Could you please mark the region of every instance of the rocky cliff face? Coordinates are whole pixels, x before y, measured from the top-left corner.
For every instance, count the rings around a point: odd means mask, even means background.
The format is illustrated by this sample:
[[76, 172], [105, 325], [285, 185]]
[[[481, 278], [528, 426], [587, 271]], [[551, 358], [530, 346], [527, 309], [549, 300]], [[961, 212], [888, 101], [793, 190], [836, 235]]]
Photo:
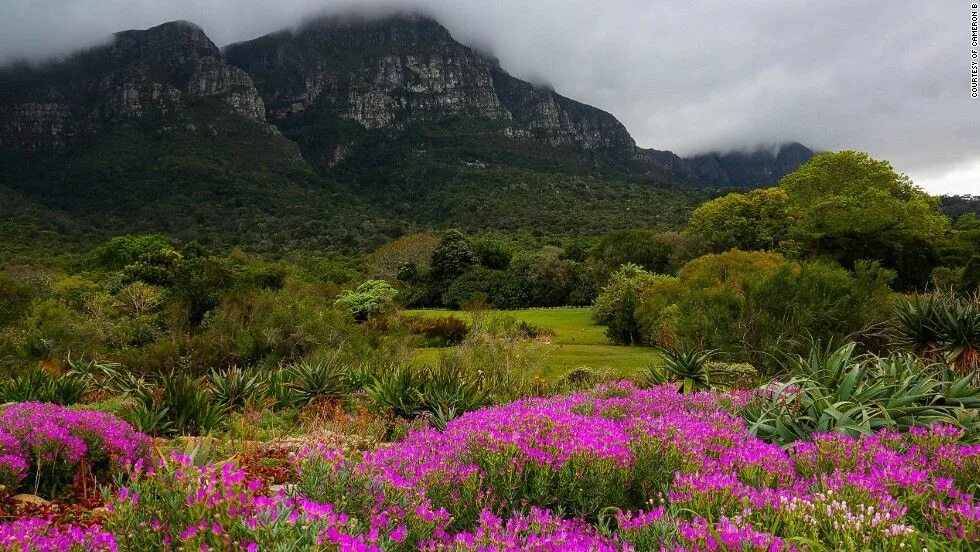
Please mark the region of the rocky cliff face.
[[108, 44], [41, 67], [16, 67], [0, 71], [0, 146], [26, 150], [46, 150], [117, 124], [135, 122], [152, 131], [212, 129], [216, 117], [229, 114], [260, 124], [258, 128], [277, 133], [280, 128], [313, 158], [330, 168], [343, 160], [355, 144], [357, 133], [378, 129], [395, 132], [414, 123], [439, 123], [449, 120], [492, 121], [477, 131], [499, 133], [513, 139], [584, 152], [584, 160], [609, 159], [623, 167], [639, 167], [656, 178], [717, 186], [770, 185], [811, 157], [813, 152], [796, 143], [774, 152], [711, 154], [682, 159], [671, 152], [639, 149], [624, 126], [611, 114], [511, 76], [493, 59], [456, 41], [444, 27], [429, 18], [403, 15], [370, 20], [329, 18], [313, 21], [293, 31], [283, 31], [227, 47], [223, 54], [198, 26], [181, 21], [116, 34]]
[[312, 22], [295, 32], [285, 31], [228, 47], [225, 52], [230, 62], [246, 71], [256, 83], [267, 103], [270, 118], [279, 121], [312, 109], [323, 109], [368, 128], [396, 127], [406, 122], [436, 120], [454, 116], [487, 119], [509, 119], [510, 115], [497, 98], [487, 62], [475, 52], [457, 43], [445, 29], [431, 20], [411, 16], [369, 21], [344, 21], [329, 19]]
[[506, 122], [505, 130], [510, 136], [541, 139], [553, 146], [576, 146], [588, 150], [619, 148], [629, 152], [635, 147], [627, 131], [612, 115], [515, 78], [500, 68], [496, 61], [455, 41], [448, 31], [432, 19], [413, 16], [399, 16], [376, 20], [325, 19], [310, 23], [295, 32], [281, 32], [228, 47], [225, 52], [230, 62], [246, 71], [256, 83], [265, 100], [271, 120], [288, 124], [289, 119], [320, 110], [368, 128], [398, 128], [410, 122], [436, 121], [452, 117], [486, 119]]
[[4, 70], [0, 76], [0, 145], [31, 150], [63, 145], [73, 138], [93, 132], [111, 124], [152, 119], [165, 129], [168, 125], [189, 123], [187, 109], [199, 102], [214, 100], [230, 112], [255, 121], [265, 121], [264, 103], [251, 80], [245, 72], [224, 62], [218, 49], [200, 28], [186, 22], [172, 22], [149, 29], [119, 32], [109, 44], [80, 53], [64, 61], [39, 67], [17, 67]]

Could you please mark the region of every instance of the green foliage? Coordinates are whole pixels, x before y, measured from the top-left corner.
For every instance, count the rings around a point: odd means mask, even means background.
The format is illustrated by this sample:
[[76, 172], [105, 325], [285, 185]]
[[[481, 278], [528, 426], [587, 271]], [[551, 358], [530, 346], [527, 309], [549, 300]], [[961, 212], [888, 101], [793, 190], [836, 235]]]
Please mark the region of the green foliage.
[[118, 235], [96, 248], [90, 254], [93, 261], [103, 267], [111, 269], [122, 269], [129, 265], [170, 253], [175, 252], [169, 239], [160, 234]]
[[672, 245], [655, 232], [644, 230], [627, 230], [614, 231], [603, 235], [593, 249], [592, 255], [610, 269], [615, 270], [622, 265], [631, 263], [651, 272], [664, 273], [668, 271], [671, 256], [673, 249]]
[[430, 261], [430, 270], [432, 279], [436, 282], [448, 283], [457, 278], [479, 262], [478, 258], [468, 238], [456, 230], [451, 230], [443, 235], [439, 244], [433, 252]]
[[394, 307], [394, 301], [399, 292], [384, 280], [370, 280], [359, 285], [354, 291], [346, 290], [340, 293], [334, 306], [347, 310], [356, 321], [365, 321], [372, 317], [390, 312]]
[[305, 405], [319, 399], [336, 399], [341, 397], [349, 390], [348, 381], [349, 369], [337, 359], [337, 354], [328, 360], [308, 360], [295, 363], [285, 368], [291, 379], [288, 387], [292, 390], [295, 401], [298, 405]]
[[734, 193], [702, 204], [691, 215], [685, 231], [691, 238], [711, 252], [722, 252], [731, 249], [774, 251], [781, 247], [787, 236], [791, 223], [787, 212], [789, 197], [785, 190], [777, 188], [756, 189], [745, 193]]
[[607, 326], [607, 335], [616, 342], [628, 345], [643, 344], [642, 329], [636, 315], [636, 311], [640, 304], [642, 294], [648, 289], [662, 282], [664, 278], [645, 271], [637, 265], [627, 264], [620, 267], [611, 277], [608, 284], [597, 297], [592, 308], [592, 317], [595, 322]]
[[895, 172], [887, 162], [875, 160], [862, 152], [844, 151], [819, 155], [782, 179], [778, 187], [730, 195], [705, 203], [693, 212], [685, 230], [691, 242], [709, 251], [720, 252], [731, 249], [779, 251], [790, 256], [808, 259], [828, 257], [849, 268], [860, 260], [876, 260], [897, 272], [896, 284], [900, 289], [921, 288], [927, 284], [931, 271], [942, 263], [943, 250], [950, 244], [948, 219], [940, 213], [938, 201], [913, 185], [907, 176]]
[[786, 382], [772, 384], [756, 392], [757, 397], [745, 407], [742, 415], [753, 434], [768, 441], [785, 445], [820, 432], [839, 432], [854, 436], [872, 434], [882, 429], [901, 430], [938, 423], [951, 424], [965, 428], [967, 441], [980, 440], [980, 419], [975, 406], [980, 404], [980, 388], [971, 376], [958, 377], [945, 367], [938, 365], [926, 365], [914, 357], [901, 355], [862, 358], [854, 356], [855, 344], [851, 343], [836, 349], [815, 345], [807, 355], [788, 359], [784, 367], [790, 378]]
[[232, 288], [236, 279], [235, 271], [228, 260], [216, 257], [195, 257], [182, 262], [177, 266], [173, 289], [176, 295], [184, 300], [189, 313], [189, 319], [192, 324], [197, 324], [203, 319], [204, 315], [218, 304], [222, 295]]
[[397, 416], [408, 419], [414, 418], [422, 409], [422, 402], [419, 390], [422, 384], [420, 380], [411, 368], [400, 365], [395, 365], [382, 370], [380, 373], [372, 374], [365, 384], [364, 389], [366, 395], [375, 409], [381, 412], [389, 412]]
[[442, 305], [453, 308], [467, 307], [472, 305], [487, 304], [491, 303], [505, 275], [503, 271], [489, 269], [482, 267], [476, 267], [462, 274], [451, 283], [442, 295]]
[[758, 376], [758, 372], [753, 365], [746, 363], [735, 363], [716, 361], [709, 361], [705, 367], [705, 371], [708, 375], [708, 379], [714, 387], [725, 390], [734, 389], [749, 389], [755, 387]]
[[236, 366], [233, 366], [224, 370], [214, 369], [208, 375], [209, 384], [215, 399], [228, 410], [241, 410], [258, 399], [264, 392], [264, 383], [258, 374], [248, 372]]
[[[652, 280], [633, 304], [633, 320], [641, 342], [667, 347], [706, 347], [723, 352], [733, 360], [747, 362], [771, 371], [774, 367], [770, 351], [782, 349], [799, 354], [808, 348], [810, 339], [842, 338], [883, 324], [889, 310], [892, 295], [887, 286], [892, 274], [873, 264], [859, 264], [853, 274], [829, 263], [788, 261], [778, 253], [734, 251], [701, 257], [683, 266], [676, 278], [662, 277]], [[880, 346], [872, 331], [867, 339], [868, 346]]]
[[418, 316], [401, 316], [400, 321], [411, 334], [425, 336], [427, 345], [440, 347], [445, 346], [456, 345], [462, 342], [470, 331], [470, 326], [464, 321], [452, 316], [433, 318]]
[[72, 374], [67, 374], [55, 376], [42, 369], [37, 369], [8, 379], [0, 380], [0, 403], [27, 402], [49, 402], [68, 406], [79, 402], [90, 388], [87, 381]]
[[206, 379], [183, 372], [176, 372], [162, 376], [158, 385], [140, 388], [135, 395], [137, 406], [124, 417], [139, 430], [154, 435], [198, 435], [210, 432], [219, 428], [224, 424], [228, 410], [226, 406], [217, 400]]
[[895, 172], [887, 162], [872, 159], [866, 154], [850, 151], [817, 155], [796, 171], [783, 178], [778, 187], [790, 197], [789, 216], [798, 223], [791, 229], [791, 237], [801, 243], [805, 252], [816, 255], [829, 253], [847, 267], [859, 259], [876, 259], [899, 272], [899, 286], [906, 287], [924, 285], [936, 261], [936, 247], [949, 227], [949, 220], [938, 211], [938, 201], [913, 185], [908, 177]]
[[712, 386], [711, 375], [708, 369], [710, 360], [714, 352], [710, 351], [660, 349], [663, 355], [663, 368], [671, 379], [680, 381], [680, 392], [687, 394], [696, 391], [709, 390]]
[[980, 371], [980, 295], [961, 297], [949, 294], [933, 294], [924, 296], [917, 296], [901, 301], [896, 305], [893, 323], [893, 338], [896, 345], [928, 359], [942, 360], [966, 373]]
[[572, 369], [568, 372], [557, 382], [556, 387], [564, 391], [579, 391], [591, 389], [597, 385], [603, 378], [599, 373], [591, 368], [585, 366]]
[[472, 244], [473, 250], [479, 260], [481, 266], [494, 270], [504, 270], [508, 268], [513, 254], [511, 248], [504, 241], [488, 237], [474, 240]]
[[446, 425], [461, 414], [483, 407], [491, 403], [490, 392], [482, 386], [480, 381], [475, 378], [467, 379], [462, 372], [458, 371], [454, 363], [442, 361], [437, 367], [426, 369], [423, 374], [423, 382], [418, 390], [421, 409], [431, 415], [430, 419], [433, 426], [439, 429], [445, 429]]
[[26, 286], [12, 278], [6, 274], [0, 272], [0, 328], [20, 318], [27, 311], [30, 301], [32, 295], [30, 287]]

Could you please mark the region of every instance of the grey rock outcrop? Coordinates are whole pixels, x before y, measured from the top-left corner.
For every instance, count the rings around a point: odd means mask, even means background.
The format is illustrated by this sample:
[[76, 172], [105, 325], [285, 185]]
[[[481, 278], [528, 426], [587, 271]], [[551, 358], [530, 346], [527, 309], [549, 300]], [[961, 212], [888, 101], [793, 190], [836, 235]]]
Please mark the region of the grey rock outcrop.
[[272, 121], [285, 121], [312, 111], [322, 111], [369, 128], [398, 128], [410, 122], [436, 121], [453, 117], [504, 121], [502, 132], [511, 137], [538, 138], [553, 146], [574, 146], [589, 150], [616, 150], [631, 155], [636, 146], [623, 125], [610, 114], [513, 77], [504, 71], [496, 60], [457, 42], [443, 26], [425, 17], [404, 15], [372, 20], [330, 18], [312, 22], [294, 31], [284, 31], [227, 47], [225, 51], [229, 62], [247, 71], [264, 97]]
[[255, 121], [265, 122], [265, 109], [263, 101], [251, 80], [245, 72], [224, 62], [218, 49], [199, 27], [180, 20], [144, 30], [118, 32], [110, 43], [75, 55], [64, 61], [51, 63], [38, 67], [15, 67], [4, 70], [0, 75], [0, 146], [32, 150], [61, 146], [75, 137], [88, 134], [112, 124], [156, 118], [172, 123], [186, 117], [188, 107], [196, 102], [215, 99], [230, 112]]

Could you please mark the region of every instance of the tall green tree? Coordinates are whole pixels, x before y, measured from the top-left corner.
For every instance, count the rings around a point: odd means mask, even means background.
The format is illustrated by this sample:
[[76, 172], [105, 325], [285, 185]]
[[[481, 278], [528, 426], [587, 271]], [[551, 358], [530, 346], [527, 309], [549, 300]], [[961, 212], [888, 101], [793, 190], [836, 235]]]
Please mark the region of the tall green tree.
[[789, 200], [787, 212], [792, 222], [789, 235], [800, 244], [804, 253], [810, 256], [831, 256], [849, 268], [859, 259], [878, 260], [899, 273], [898, 284], [902, 288], [921, 287], [928, 282], [929, 275], [938, 262], [938, 248], [949, 228], [949, 219], [939, 212], [939, 201], [914, 185], [908, 176], [895, 171], [888, 162], [871, 158], [868, 154], [853, 151], [820, 154], [780, 181], [779, 188], [785, 192]]
[[790, 229], [791, 222], [788, 214], [789, 196], [785, 190], [778, 188], [765, 188], [743, 193], [734, 193], [706, 202], [693, 212], [687, 225], [686, 232], [693, 241], [710, 252], [719, 253], [732, 249], [751, 250], [776, 250], [782, 245]]
[[453, 280], [457, 278], [479, 262], [478, 258], [468, 238], [458, 231], [452, 230], [444, 234], [439, 244], [432, 253], [430, 264], [430, 272], [433, 282], [447, 285]]

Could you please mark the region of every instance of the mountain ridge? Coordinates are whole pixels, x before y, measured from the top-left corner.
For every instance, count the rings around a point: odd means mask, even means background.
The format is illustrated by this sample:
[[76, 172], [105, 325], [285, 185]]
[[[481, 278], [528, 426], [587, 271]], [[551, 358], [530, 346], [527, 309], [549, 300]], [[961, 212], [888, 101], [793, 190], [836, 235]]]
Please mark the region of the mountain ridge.
[[813, 152], [796, 143], [786, 153], [716, 154], [687, 158], [637, 147], [625, 126], [610, 113], [509, 75], [494, 58], [457, 42], [449, 31], [431, 18], [401, 16], [348, 22], [318, 21], [294, 31], [282, 31], [219, 49], [201, 28], [183, 20], [115, 34], [111, 42], [38, 67], [10, 67], [0, 70], [0, 160], [8, 169], [0, 177], [0, 186], [41, 213], [51, 208], [62, 217], [76, 217], [85, 234], [159, 230], [196, 239], [274, 247], [277, 239], [308, 248], [341, 243], [355, 248], [409, 231], [454, 226], [473, 230], [595, 232], [632, 225], [671, 229], [712, 190], [771, 184]]

